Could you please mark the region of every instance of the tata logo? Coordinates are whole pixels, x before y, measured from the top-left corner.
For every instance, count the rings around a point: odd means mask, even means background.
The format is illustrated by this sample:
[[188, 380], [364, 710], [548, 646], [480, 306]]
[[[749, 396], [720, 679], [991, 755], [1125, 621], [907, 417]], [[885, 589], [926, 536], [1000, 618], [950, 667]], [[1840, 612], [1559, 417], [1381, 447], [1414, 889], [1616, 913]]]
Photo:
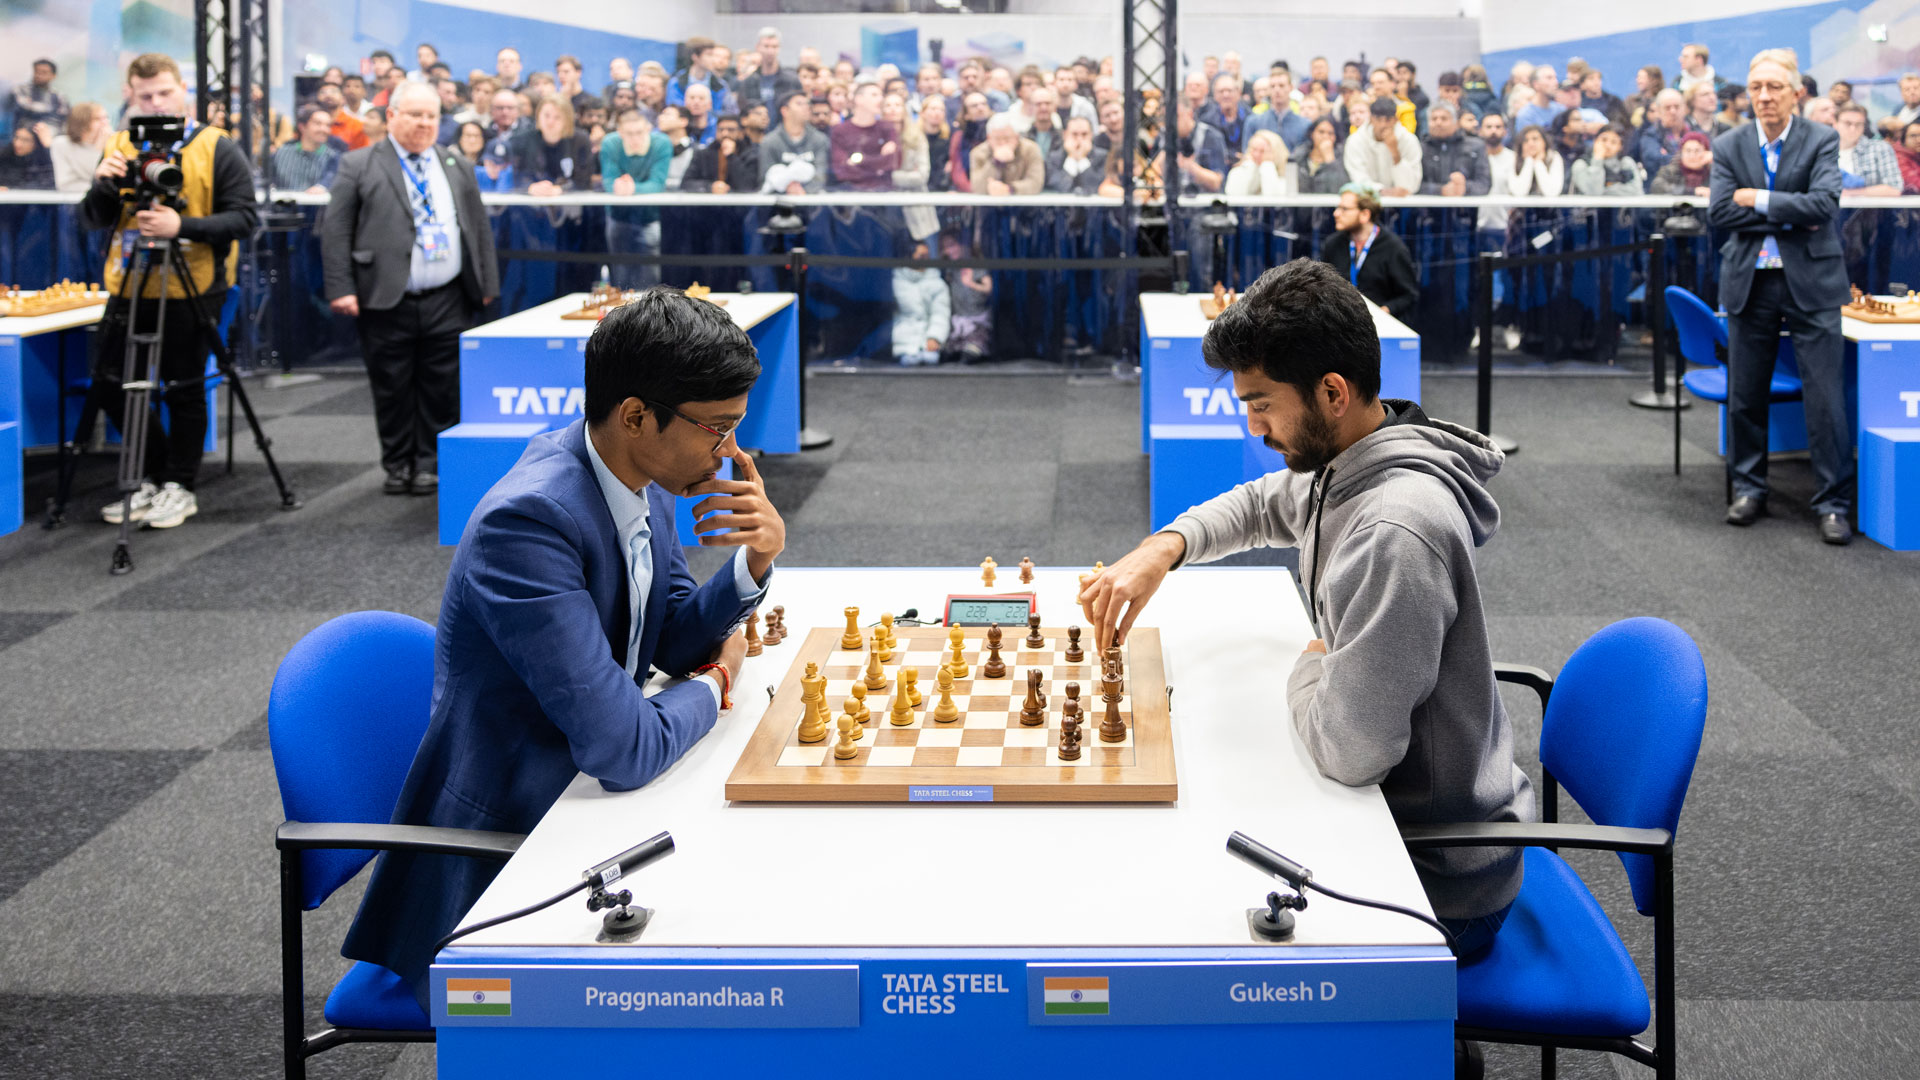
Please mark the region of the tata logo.
[[1920, 391], [1901, 391], [1897, 393], [1904, 405], [1906, 417], [1910, 419], [1920, 419]]
[[498, 386], [491, 389], [492, 395], [499, 401], [499, 415], [529, 415], [556, 416], [580, 414], [584, 412], [584, 388], [579, 386], [569, 387], [526, 387]]
[[1224, 386], [1210, 387], [1186, 387], [1181, 390], [1188, 402], [1190, 416], [1234, 415], [1245, 415], [1247, 411], [1246, 404], [1235, 398], [1230, 389]]

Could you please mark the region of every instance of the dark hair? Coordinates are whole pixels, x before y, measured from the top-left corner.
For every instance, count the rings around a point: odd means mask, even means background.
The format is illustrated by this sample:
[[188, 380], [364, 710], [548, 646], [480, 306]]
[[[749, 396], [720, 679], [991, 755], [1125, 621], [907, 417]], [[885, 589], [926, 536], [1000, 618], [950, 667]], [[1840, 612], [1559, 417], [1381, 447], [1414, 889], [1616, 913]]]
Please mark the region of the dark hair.
[[296, 126], [304, 127], [316, 113], [330, 112], [323, 107], [316, 104], [307, 104], [299, 107], [296, 112]]
[[715, 121], [715, 126], [730, 122], [738, 126], [740, 125], [740, 115], [735, 112], [728, 112], [719, 114]]
[[794, 98], [799, 98], [806, 99], [811, 107], [812, 97], [804, 91], [798, 90], [794, 90], [782, 96], [778, 104], [779, 111], [783, 113], [786, 108]]
[[589, 94], [583, 94], [578, 101], [576, 107], [576, 114], [591, 109], [604, 109], [608, 106], [599, 97]]
[[1330, 265], [1306, 258], [1299, 258], [1267, 271], [1213, 322], [1202, 341], [1203, 361], [1215, 371], [1242, 373], [1257, 370], [1274, 381], [1295, 387], [1309, 401], [1321, 379], [1329, 373], [1344, 377], [1363, 401], [1375, 401], [1381, 388], [1379, 341], [1367, 299]]
[[[585, 351], [585, 418], [589, 424], [603, 422], [628, 397], [675, 408], [690, 402], [721, 401], [748, 393], [762, 370], [751, 341], [725, 310], [704, 300], [687, 297], [680, 289], [657, 285], [607, 314], [589, 336]], [[659, 413], [656, 421], [662, 429], [671, 421], [671, 414]]]
[[661, 107], [655, 114], [656, 123], [658, 118], [670, 111], [674, 112], [682, 118], [690, 123], [690, 114], [684, 106], [669, 104]]
[[346, 82], [351, 81], [360, 83], [364, 89], [365, 85], [365, 81], [364, 77], [358, 74], [343, 74], [341, 86]]
[[1819, 92], [1818, 82], [1814, 77], [1809, 74], [1802, 74], [1801, 79], [1802, 86], [1809, 97], [1818, 96]]
[[53, 60], [44, 57], [35, 60], [31, 66], [36, 67], [43, 65], [47, 66], [56, 76], [58, 72], [58, 68]]
[[394, 55], [389, 51], [382, 49], [372, 51], [369, 55], [369, 60], [383, 58], [391, 62], [395, 61]]

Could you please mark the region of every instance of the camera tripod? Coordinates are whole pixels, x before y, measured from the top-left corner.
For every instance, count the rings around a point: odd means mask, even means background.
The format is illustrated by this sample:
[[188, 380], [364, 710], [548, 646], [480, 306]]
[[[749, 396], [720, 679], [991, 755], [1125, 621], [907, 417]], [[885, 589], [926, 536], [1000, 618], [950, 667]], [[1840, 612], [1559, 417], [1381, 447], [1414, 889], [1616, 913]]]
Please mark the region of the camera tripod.
[[[271, 440], [264, 434], [214, 318], [207, 312], [185, 264], [177, 239], [137, 238], [117, 299], [123, 301], [127, 326], [121, 384], [124, 395], [118, 480], [122, 503], [120, 530], [109, 569], [116, 576], [132, 571], [131, 541], [133, 526], [132, 500], [143, 482], [151, 416], [167, 389], [200, 387], [216, 375], [204, 374], [166, 384], [160, 380], [160, 364], [165, 331], [169, 279], [177, 277], [193, 317], [204, 331], [215, 358], [217, 376], [225, 380], [232, 398], [243, 410], [255, 440], [278, 489], [283, 512], [302, 506], [282, 475], [270, 451]], [[61, 444], [57, 491], [47, 506], [44, 529], [64, 527], [80, 448], [90, 442], [101, 406], [102, 380], [96, 376], [91, 382], [73, 439]], [[139, 302], [158, 275], [152, 330], [140, 332]]]

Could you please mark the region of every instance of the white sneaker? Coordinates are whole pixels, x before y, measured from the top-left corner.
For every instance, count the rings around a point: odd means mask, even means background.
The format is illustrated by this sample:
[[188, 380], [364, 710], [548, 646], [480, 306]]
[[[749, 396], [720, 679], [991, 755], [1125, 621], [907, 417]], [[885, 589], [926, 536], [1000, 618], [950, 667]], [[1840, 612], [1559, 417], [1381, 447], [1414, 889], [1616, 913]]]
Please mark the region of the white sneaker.
[[1475, 329], [1469, 344], [1468, 352], [1477, 355], [1480, 347], [1481, 336], [1479, 330]]
[[1508, 351], [1518, 351], [1522, 343], [1522, 335], [1518, 327], [1510, 326], [1504, 330], [1504, 340]]
[[197, 512], [197, 501], [194, 493], [173, 482], [166, 483], [154, 498], [145, 520], [146, 527], [157, 529], [176, 527]]
[[[159, 489], [150, 482], [143, 481], [139, 489], [133, 494], [131, 514], [131, 520], [136, 523], [142, 522], [148, 517], [150, 509]], [[102, 508], [101, 514], [104, 521], [109, 524], [121, 524], [127, 501], [123, 498], [118, 498]]]

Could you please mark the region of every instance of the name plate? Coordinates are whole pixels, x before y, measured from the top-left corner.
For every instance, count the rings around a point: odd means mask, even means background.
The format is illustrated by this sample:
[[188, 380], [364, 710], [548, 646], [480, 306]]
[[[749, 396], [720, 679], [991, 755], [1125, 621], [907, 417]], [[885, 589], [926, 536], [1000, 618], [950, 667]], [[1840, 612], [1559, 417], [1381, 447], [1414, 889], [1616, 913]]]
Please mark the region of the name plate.
[[860, 1026], [859, 968], [857, 964], [780, 966], [600, 965], [435, 965], [432, 970], [432, 1020], [436, 1027], [603, 1028], [843, 1028]]
[[909, 790], [909, 802], [994, 802], [993, 786], [987, 785], [975, 786], [911, 786]]
[[1402, 1021], [1453, 1018], [1456, 1010], [1455, 965], [1450, 955], [1426, 959], [1356, 959], [1089, 964], [1029, 963], [1027, 967], [1029, 1025], [1057, 1026], [1092, 1025], [1199, 1025]]

